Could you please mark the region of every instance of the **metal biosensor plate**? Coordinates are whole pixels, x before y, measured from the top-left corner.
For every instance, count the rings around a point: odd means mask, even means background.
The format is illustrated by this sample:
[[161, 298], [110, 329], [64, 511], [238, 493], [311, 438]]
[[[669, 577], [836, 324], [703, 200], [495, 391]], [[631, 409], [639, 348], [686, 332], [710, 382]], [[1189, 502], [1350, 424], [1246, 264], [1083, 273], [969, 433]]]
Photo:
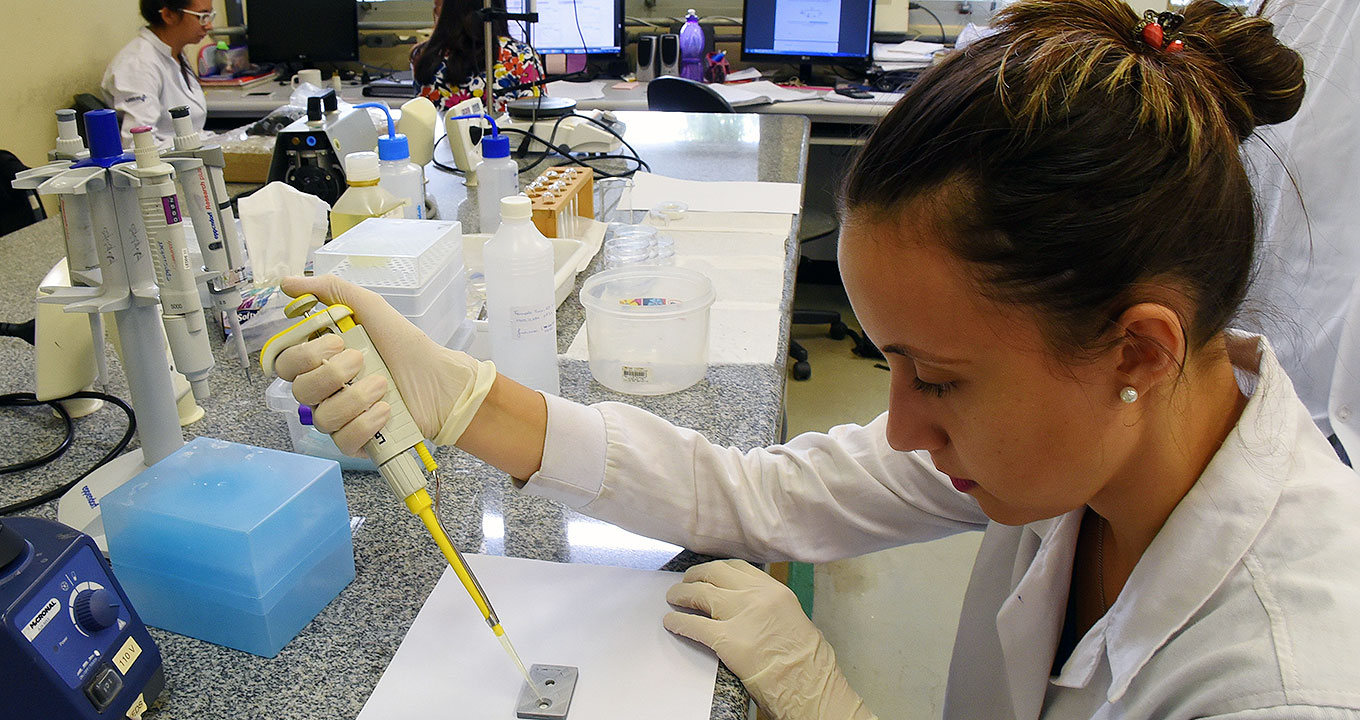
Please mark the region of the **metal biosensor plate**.
[[535, 664], [530, 667], [530, 675], [535, 684], [532, 688], [526, 685], [522, 687], [517, 706], [517, 718], [529, 720], [560, 720], [566, 718], [579, 674], [578, 668], [571, 666]]

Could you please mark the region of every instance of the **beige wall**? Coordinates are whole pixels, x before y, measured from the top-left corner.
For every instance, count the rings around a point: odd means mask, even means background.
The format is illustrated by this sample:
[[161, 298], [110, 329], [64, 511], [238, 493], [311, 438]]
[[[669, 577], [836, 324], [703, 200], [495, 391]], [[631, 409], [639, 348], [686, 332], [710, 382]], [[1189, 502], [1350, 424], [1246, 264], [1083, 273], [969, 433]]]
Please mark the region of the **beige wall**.
[[144, 23], [137, 11], [137, 0], [74, 0], [25, 2], [21, 0], [0, 0], [0, 67], [7, 69], [0, 76], [0, 147], [14, 152], [26, 165], [33, 166], [46, 162], [46, 153], [53, 145], [56, 132], [54, 110], [70, 106], [74, 93], [97, 92], [106, 65]]

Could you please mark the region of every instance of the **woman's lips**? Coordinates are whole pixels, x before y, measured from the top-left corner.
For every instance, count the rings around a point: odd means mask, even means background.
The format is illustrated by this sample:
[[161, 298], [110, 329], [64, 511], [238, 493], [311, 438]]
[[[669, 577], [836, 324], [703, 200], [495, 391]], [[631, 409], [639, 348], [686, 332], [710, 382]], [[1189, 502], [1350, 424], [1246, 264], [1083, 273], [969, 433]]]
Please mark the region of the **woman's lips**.
[[955, 489], [961, 493], [967, 493], [978, 485], [974, 482], [967, 479], [955, 477], [951, 475], [949, 477]]

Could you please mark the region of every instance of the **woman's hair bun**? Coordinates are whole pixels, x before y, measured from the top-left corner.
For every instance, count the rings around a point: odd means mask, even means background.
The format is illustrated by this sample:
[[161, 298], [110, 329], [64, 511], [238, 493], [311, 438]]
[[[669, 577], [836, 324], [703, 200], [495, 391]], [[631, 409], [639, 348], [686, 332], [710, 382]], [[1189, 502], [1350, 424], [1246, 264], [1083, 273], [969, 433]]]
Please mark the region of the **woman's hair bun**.
[[1233, 111], [1241, 105], [1226, 98], [1223, 104], [1240, 137], [1245, 139], [1256, 127], [1284, 122], [1293, 117], [1301, 106], [1305, 89], [1303, 57], [1274, 37], [1274, 24], [1260, 15], [1248, 15], [1214, 0], [1194, 0], [1183, 11], [1185, 21], [1179, 30], [1184, 36], [1186, 46], [1218, 58], [1239, 81], [1247, 114]]

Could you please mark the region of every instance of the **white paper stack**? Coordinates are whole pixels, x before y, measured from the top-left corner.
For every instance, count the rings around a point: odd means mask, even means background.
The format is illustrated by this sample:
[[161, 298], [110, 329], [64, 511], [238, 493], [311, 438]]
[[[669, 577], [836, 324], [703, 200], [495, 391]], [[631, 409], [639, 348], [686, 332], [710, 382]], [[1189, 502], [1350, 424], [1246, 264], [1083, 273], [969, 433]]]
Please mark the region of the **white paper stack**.
[[928, 67], [933, 61], [934, 54], [944, 49], [942, 44], [910, 40], [895, 44], [875, 43], [873, 47], [873, 60], [886, 71], [922, 69]]

